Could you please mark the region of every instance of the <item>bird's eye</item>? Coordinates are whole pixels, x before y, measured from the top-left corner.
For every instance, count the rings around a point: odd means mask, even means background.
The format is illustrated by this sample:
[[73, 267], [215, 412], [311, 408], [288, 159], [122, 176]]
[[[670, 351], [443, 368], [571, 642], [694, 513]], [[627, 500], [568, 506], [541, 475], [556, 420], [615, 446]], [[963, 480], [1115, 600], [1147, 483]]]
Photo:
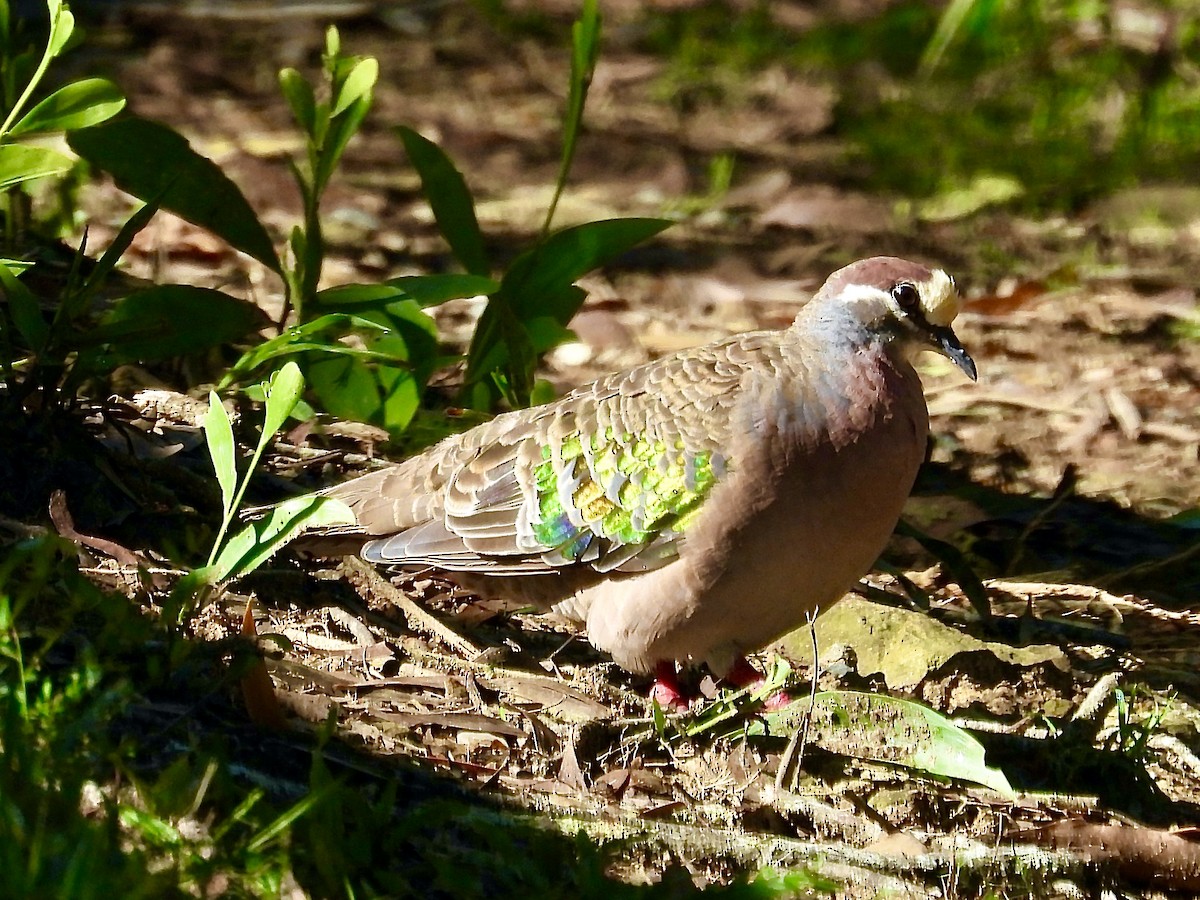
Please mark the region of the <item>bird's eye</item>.
[[906, 282], [901, 282], [894, 286], [892, 290], [892, 296], [902, 311], [910, 313], [919, 308], [920, 304], [920, 296], [918, 290], [913, 284]]

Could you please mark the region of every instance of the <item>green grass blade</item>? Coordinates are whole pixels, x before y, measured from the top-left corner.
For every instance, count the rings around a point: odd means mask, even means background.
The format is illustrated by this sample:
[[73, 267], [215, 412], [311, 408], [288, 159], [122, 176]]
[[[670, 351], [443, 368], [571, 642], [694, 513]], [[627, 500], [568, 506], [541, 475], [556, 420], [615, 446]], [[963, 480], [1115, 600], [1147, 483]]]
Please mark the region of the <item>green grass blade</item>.
[[549, 234], [554, 215], [573, 161], [586, 99], [598, 57], [601, 23], [596, 0], [585, 0], [580, 19], [574, 23], [572, 30], [573, 46], [570, 81], [567, 106], [564, 118], [563, 145], [559, 171], [554, 192], [542, 230], [543, 237]]

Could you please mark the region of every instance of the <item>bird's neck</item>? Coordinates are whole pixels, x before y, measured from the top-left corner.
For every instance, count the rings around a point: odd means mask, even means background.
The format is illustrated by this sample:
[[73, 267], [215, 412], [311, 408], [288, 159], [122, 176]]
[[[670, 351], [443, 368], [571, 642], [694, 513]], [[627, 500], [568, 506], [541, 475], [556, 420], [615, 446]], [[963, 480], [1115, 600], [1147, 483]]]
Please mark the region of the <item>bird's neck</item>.
[[783, 341], [784, 357], [782, 361], [791, 376], [781, 380], [785, 385], [784, 405], [793, 409], [791, 420], [803, 442], [808, 442], [802, 435], [810, 433], [813, 438], [822, 433], [836, 445], [870, 428], [870, 423], [889, 418], [900, 400], [921, 392], [919, 380], [897, 341], [857, 320], [842, 308], [832, 304], [823, 304], [816, 308], [802, 310], [793, 326], [793, 339]]

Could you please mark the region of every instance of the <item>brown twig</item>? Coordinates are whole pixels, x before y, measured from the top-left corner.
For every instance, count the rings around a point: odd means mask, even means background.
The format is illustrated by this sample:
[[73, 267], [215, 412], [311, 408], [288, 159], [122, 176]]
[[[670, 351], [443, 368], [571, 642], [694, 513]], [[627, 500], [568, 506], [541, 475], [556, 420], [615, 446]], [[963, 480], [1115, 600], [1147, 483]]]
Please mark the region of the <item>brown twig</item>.
[[369, 564], [356, 558], [346, 558], [340, 567], [347, 580], [363, 597], [391, 604], [399, 608], [404, 615], [410, 627], [433, 637], [460, 653], [467, 659], [474, 659], [484, 650], [438, 619], [385, 579]]

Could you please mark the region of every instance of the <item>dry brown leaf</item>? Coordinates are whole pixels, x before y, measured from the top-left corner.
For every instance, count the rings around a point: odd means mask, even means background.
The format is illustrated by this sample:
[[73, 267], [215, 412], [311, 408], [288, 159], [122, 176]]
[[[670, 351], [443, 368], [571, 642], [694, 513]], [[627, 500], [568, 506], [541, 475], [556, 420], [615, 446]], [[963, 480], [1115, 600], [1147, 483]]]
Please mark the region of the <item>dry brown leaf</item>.
[[1056, 848], [1076, 851], [1092, 862], [1113, 864], [1124, 877], [1137, 882], [1175, 890], [1200, 891], [1200, 845], [1174, 832], [1121, 825], [1102, 825], [1079, 820], [1065, 820], [1033, 832], [1024, 832], [1020, 836], [1038, 838]]
[[[276, 696], [272, 682], [264, 662], [261, 658], [255, 659], [240, 679], [241, 691], [250, 719], [260, 726], [276, 730], [283, 730], [287, 728], [286, 718]], [[253, 601], [246, 604], [241, 627], [241, 635], [252, 639], [258, 637], [253, 617]]]

